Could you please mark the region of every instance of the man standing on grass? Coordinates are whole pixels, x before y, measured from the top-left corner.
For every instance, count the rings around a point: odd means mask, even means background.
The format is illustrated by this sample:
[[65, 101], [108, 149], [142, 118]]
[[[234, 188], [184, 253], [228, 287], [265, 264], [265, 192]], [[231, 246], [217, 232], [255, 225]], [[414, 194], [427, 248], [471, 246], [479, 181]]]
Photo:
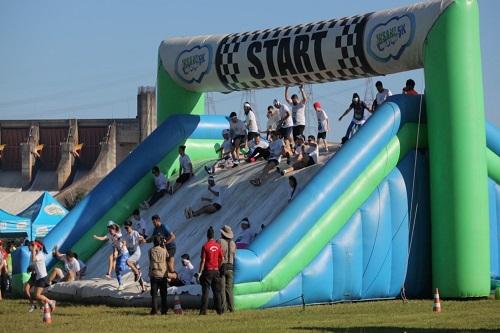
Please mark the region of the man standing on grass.
[[152, 308], [150, 314], [152, 315], [156, 315], [158, 311], [157, 296], [159, 289], [161, 300], [161, 314], [167, 314], [167, 264], [166, 266], [167, 251], [163, 246], [163, 241], [161, 236], [157, 235], [153, 237], [153, 246], [149, 251], [149, 273], [151, 289]]
[[200, 315], [206, 315], [207, 313], [209, 290], [211, 287], [213, 295], [214, 303], [217, 314], [221, 315], [223, 314], [221, 300], [221, 286], [220, 273], [219, 273], [223, 260], [223, 255], [221, 245], [214, 240], [214, 231], [212, 227], [210, 227], [207, 232], [207, 241], [203, 246], [201, 252], [201, 259], [199, 272], [200, 276], [200, 283], [202, 287], [202, 298], [201, 302]]

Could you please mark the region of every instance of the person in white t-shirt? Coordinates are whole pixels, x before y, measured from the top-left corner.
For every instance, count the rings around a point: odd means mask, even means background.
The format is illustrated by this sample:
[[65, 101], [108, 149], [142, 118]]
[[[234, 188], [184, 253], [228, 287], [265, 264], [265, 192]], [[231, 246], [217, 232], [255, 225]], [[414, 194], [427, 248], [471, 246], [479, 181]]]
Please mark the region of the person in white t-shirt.
[[246, 118], [246, 126], [248, 134], [247, 135], [247, 141], [249, 141], [253, 139], [257, 136], [259, 136], [259, 133], [257, 121], [255, 114], [252, 108], [251, 107], [250, 103], [246, 102], [245, 102], [243, 106], [244, 111]]
[[234, 166], [238, 165], [240, 158], [240, 148], [246, 144], [247, 133], [247, 129], [245, 123], [238, 119], [236, 112], [231, 112], [229, 117], [230, 121], [230, 137], [232, 141], [232, 150], [231, 155], [235, 163]]
[[241, 232], [239, 234], [236, 238], [235, 241], [237, 249], [246, 249], [253, 240], [255, 235], [252, 231], [250, 227], [250, 223], [248, 218], [244, 217], [240, 223]]
[[150, 208], [152, 206], [166, 194], [170, 185], [166, 178], [164, 174], [160, 172], [159, 166], [154, 166], [151, 171], [152, 175], [153, 173], [155, 187], [155, 191], [149, 200], [145, 201], [141, 204], [141, 208], [146, 209]]
[[57, 267], [53, 269], [49, 276], [48, 280], [49, 284], [60, 282], [71, 282], [80, 279], [80, 265], [73, 252], [69, 251], [64, 254], [59, 252], [57, 246], [55, 246], [52, 253], [55, 258], [64, 262], [64, 270]]
[[126, 221], [124, 224], [125, 231], [123, 235], [123, 239], [126, 243], [126, 245], [129, 255], [128, 259], [126, 261], [127, 266], [131, 269], [134, 275], [134, 281], [139, 282], [142, 292], [146, 290], [142, 279], [142, 275], [140, 269], [138, 265], [141, 255], [141, 250], [140, 245], [146, 241], [137, 231], [133, 229], [133, 225], [132, 221]]
[[319, 157], [318, 146], [314, 136], [310, 135], [308, 138], [308, 142], [301, 146], [301, 150], [300, 155], [296, 162], [290, 167], [281, 171], [281, 175], [285, 175], [287, 173], [305, 168], [314, 165], [318, 163], [318, 155]]
[[179, 156], [179, 176], [176, 181], [174, 187], [170, 190], [171, 194], [173, 194], [185, 183], [194, 175], [192, 163], [188, 155], [185, 153], [186, 147], [185, 145], [181, 145], [178, 150]]
[[271, 141], [269, 145], [269, 156], [267, 164], [264, 167], [260, 175], [255, 178], [250, 180], [250, 183], [255, 186], [260, 186], [264, 182], [268, 175], [270, 171], [274, 169], [278, 166], [281, 161], [281, 157], [285, 152], [283, 140], [279, 137], [277, 133], [271, 133]]
[[269, 156], [269, 143], [265, 140], [262, 139], [259, 135], [249, 142], [248, 146], [249, 148], [249, 153], [247, 158], [247, 162], [255, 162], [258, 158], [262, 158], [267, 159]]
[[178, 272], [173, 274], [177, 276], [169, 281], [169, 286], [175, 286], [179, 287], [182, 286], [195, 284], [196, 282], [195, 276], [196, 272], [194, 266], [190, 260], [190, 256], [186, 253], [181, 256], [182, 266]]
[[375, 85], [376, 88], [378, 92], [377, 92], [375, 100], [373, 103], [372, 108], [372, 112], [375, 112], [377, 108], [383, 104], [389, 96], [392, 96], [392, 92], [390, 90], [383, 87], [383, 83], [381, 81], [377, 81]]
[[224, 140], [222, 144], [216, 151], [219, 155], [219, 160], [210, 166], [207, 165], [204, 167], [206, 172], [210, 175], [215, 173], [217, 169], [222, 169], [230, 167], [233, 165], [231, 158], [232, 144], [230, 137], [230, 133], [229, 129], [224, 129], [222, 133]]
[[294, 126], [292, 114], [288, 107], [282, 104], [279, 100], [275, 99], [273, 102], [274, 107], [278, 110], [280, 121], [278, 129], [284, 141], [285, 145], [289, 146], [293, 145], [293, 140], [292, 136], [293, 132], [293, 126]]
[[318, 124], [318, 128], [317, 141], [318, 145], [321, 144], [321, 140], [323, 141], [324, 147], [325, 152], [328, 152], [328, 147], [326, 139], [327, 133], [329, 130], [329, 122], [328, 117], [325, 111], [321, 106], [320, 102], [316, 102], [313, 104], [314, 110], [315, 108]]
[[53, 300], [51, 300], [42, 294], [44, 289], [49, 286], [47, 277], [48, 277], [47, 271], [45, 263], [45, 257], [44, 252], [46, 252], [44, 248], [43, 244], [38, 241], [34, 241], [30, 243], [29, 248], [31, 252], [31, 263], [33, 266], [35, 274], [34, 289], [34, 299], [35, 299], [45, 304], [48, 304], [52, 313], [55, 309], [56, 302]]
[[299, 101], [298, 95], [294, 94], [290, 98], [288, 95], [288, 91], [289, 87], [286, 85], [285, 92], [285, 98], [287, 102], [292, 108], [293, 132], [293, 139], [300, 135], [303, 135], [305, 128], [306, 123], [305, 108], [306, 110], [307, 97], [305, 93], [302, 84], [298, 87], [302, 97]]
[[202, 197], [200, 201], [208, 203], [196, 210], [190, 207], [185, 209], [185, 213], [186, 219], [190, 219], [197, 216], [205, 214], [212, 214], [218, 211], [222, 208], [223, 195], [224, 189], [220, 186], [216, 185], [214, 177], [211, 174], [208, 178], [208, 189], [209, 197]]
[[108, 233], [104, 236], [93, 235], [93, 239], [101, 241], [108, 241], [111, 246], [111, 253], [108, 258], [108, 270], [105, 278], [111, 279], [112, 272], [115, 268], [115, 264], [116, 258], [118, 254], [118, 250], [120, 247], [120, 242], [122, 235], [120, 228], [116, 223], [112, 221], [108, 221], [107, 228]]
[[139, 209], [135, 209], [132, 214], [132, 218], [131, 220], [133, 223], [133, 228], [139, 232], [139, 234], [145, 238], [147, 238], [146, 232], [146, 228], [147, 226], [146, 222], [141, 216]]
[[269, 140], [271, 133], [276, 131], [277, 129], [278, 123], [280, 122], [279, 115], [279, 111], [275, 109], [273, 105], [269, 105], [271, 106], [268, 106], [267, 111], [266, 118], [267, 116], [267, 122], [266, 131], [261, 133], [266, 134], [266, 140]]

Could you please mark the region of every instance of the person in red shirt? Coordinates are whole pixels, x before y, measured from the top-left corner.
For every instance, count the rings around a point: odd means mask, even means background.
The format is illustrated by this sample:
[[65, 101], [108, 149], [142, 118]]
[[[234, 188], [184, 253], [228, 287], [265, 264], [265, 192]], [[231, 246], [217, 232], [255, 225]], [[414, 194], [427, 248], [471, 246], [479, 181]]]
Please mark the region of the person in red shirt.
[[408, 95], [418, 95], [418, 92], [414, 89], [415, 87], [415, 81], [412, 79], [408, 79], [404, 88], [403, 89], [403, 94]]
[[207, 241], [203, 246], [201, 252], [201, 259], [199, 272], [200, 276], [200, 283], [202, 287], [202, 298], [200, 311], [200, 315], [206, 315], [207, 313], [209, 290], [211, 286], [216, 312], [220, 315], [224, 312], [222, 311], [221, 290], [221, 281], [219, 272], [223, 259], [223, 253], [220, 244], [214, 240], [214, 231], [212, 227], [210, 227], [207, 232]]

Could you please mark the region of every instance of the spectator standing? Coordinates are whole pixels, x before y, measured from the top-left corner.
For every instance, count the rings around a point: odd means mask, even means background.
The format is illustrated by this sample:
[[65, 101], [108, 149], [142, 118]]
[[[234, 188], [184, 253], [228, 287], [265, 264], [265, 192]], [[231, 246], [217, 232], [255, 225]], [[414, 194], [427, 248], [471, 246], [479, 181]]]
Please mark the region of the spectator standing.
[[246, 126], [248, 134], [247, 135], [247, 140], [249, 141], [255, 138], [255, 137], [259, 136], [259, 133], [258, 126], [255, 114], [252, 108], [251, 107], [250, 103], [246, 102], [245, 102], [243, 107], [246, 118]]
[[160, 172], [159, 166], [155, 166], [152, 168], [152, 172], [154, 179], [155, 191], [149, 200], [142, 203], [141, 208], [146, 209], [150, 208], [153, 205], [164, 196], [167, 192], [169, 185], [169, 183], [166, 178], [164, 174]]
[[231, 227], [225, 224], [221, 229], [221, 239], [217, 240], [220, 243], [223, 255], [223, 259], [221, 268], [220, 272], [221, 276], [221, 291], [223, 310], [225, 311], [234, 312], [233, 285], [233, 281], [234, 261], [236, 250], [236, 245], [233, 239], [234, 236]]
[[192, 163], [188, 155], [185, 152], [186, 148], [185, 144], [178, 147], [179, 159], [179, 176], [176, 181], [174, 186], [171, 190], [171, 194], [173, 194], [185, 183], [191, 178], [189, 177], [194, 176]]
[[300, 135], [303, 135], [305, 128], [306, 123], [305, 110], [307, 101], [307, 97], [305, 93], [302, 84], [298, 87], [302, 97], [300, 100], [297, 94], [293, 94], [290, 99], [288, 95], [288, 91], [289, 87], [286, 85], [285, 92], [285, 98], [287, 102], [292, 108], [293, 132], [293, 136], [294, 138]]
[[325, 111], [322, 107], [320, 103], [321, 102], [316, 102], [313, 104], [314, 110], [315, 108], [318, 124], [318, 132], [317, 136], [318, 146], [323, 140], [324, 148], [325, 152], [328, 152], [328, 147], [326, 139], [327, 135], [327, 133], [329, 130], [329, 122], [328, 117]]
[[167, 266], [166, 264], [168, 255], [167, 251], [163, 246], [163, 238], [159, 235], [152, 236], [153, 247], [148, 251], [149, 261], [149, 273], [151, 288], [151, 292], [152, 308], [150, 314], [155, 316], [158, 312], [158, 307], [157, 300], [158, 290], [160, 291], [161, 307], [161, 314], [167, 314], [167, 290], [168, 286], [167, 279]]
[[223, 314], [221, 299], [220, 269], [223, 261], [223, 255], [220, 244], [214, 240], [214, 231], [211, 226], [207, 231], [207, 241], [203, 246], [201, 252], [201, 259], [199, 271], [200, 277], [200, 283], [202, 287], [202, 297], [200, 311], [200, 315], [206, 315], [207, 313], [209, 290], [211, 288], [216, 311], [219, 315]]
[[375, 85], [377, 92], [375, 100], [372, 106], [372, 112], [375, 112], [377, 108], [383, 104], [389, 96], [392, 96], [392, 92], [390, 90], [383, 87], [383, 83], [381, 81], [377, 81]]

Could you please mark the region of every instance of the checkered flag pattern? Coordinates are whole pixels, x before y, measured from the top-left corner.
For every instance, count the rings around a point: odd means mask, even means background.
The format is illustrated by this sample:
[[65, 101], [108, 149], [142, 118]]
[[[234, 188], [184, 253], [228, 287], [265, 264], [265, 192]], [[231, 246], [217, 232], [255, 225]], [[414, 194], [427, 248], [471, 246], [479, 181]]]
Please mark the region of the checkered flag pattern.
[[[219, 79], [228, 90], [242, 90], [275, 87], [298, 84], [321, 83], [342, 80], [347, 80], [377, 75], [367, 62], [364, 52], [363, 43], [363, 36], [366, 22], [371, 14], [356, 16], [305, 24], [241, 33], [230, 34], [224, 37], [218, 45], [215, 60], [217, 74]], [[324, 44], [322, 48], [322, 59], [327, 59], [324, 64], [318, 62], [316, 57], [309, 57], [313, 66], [309, 65], [302, 72], [290, 73], [286, 75], [270, 75], [269, 65], [265, 61], [261, 62], [266, 74], [265, 79], [256, 79], [249, 74], [248, 70], [238, 63], [237, 59], [244, 59], [245, 67], [249, 65], [246, 56], [249, 44], [256, 41], [264, 41], [289, 37], [293, 38], [299, 35], [318, 33], [325, 32], [327, 37], [325, 41], [333, 40], [332, 44]], [[311, 45], [315, 42], [311, 41]]]

